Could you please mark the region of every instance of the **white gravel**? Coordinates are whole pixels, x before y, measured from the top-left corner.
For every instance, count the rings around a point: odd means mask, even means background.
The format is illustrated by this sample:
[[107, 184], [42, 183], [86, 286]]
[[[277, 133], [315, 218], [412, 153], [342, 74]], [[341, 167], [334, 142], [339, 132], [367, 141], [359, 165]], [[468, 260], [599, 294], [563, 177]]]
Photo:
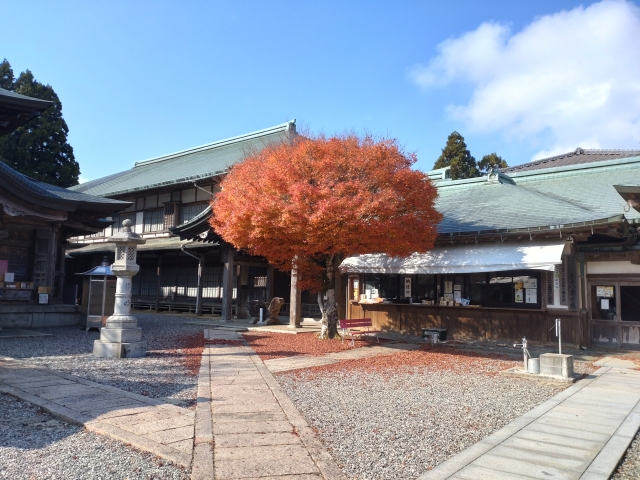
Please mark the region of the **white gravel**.
[[78, 327], [61, 327], [36, 329], [41, 332], [53, 334], [53, 337], [10, 338], [0, 340], [0, 355], [25, 360], [31, 363], [107, 385], [154, 398], [160, 398], [184, 406], [193, 406], [197, 392], [197, 375], [191, 375], [185, 363], [194, 361], [199, 364], [200, 358], [193, 358], [186, 355], [184, 348], [195, 343], [194, 338], [202, 338], [204, 327], [196, 325], [185, 325], [184, 322], [194, 319], [186, 316], [143, 314], [135, 313], [143, 334], [143, 339], [147, 341], [147, 356], [143, 358], [121, 359], [99, 359], [93, 357], [93, 342], [100, 337], [97, 331], [86, 332]]
[[182, 468], [148, 453], [139, 451], [120, 442], [86, 431], [78, 426], [65, 423], [36, 407], [5, 394], [0, 394], [0, 479], [14, 480], [31, 479], [56, 479], [75, 480], [102, 479], [107, 480], [130, 479], [170, 479], [180, 480], [189, 478], [188, 472]]
[[628, 449], [625, 455], [612, 476], [610, 480], [635, 480], [640, 478], [640, 432], [635, 437]]
[[410, 479], [415, 478], [502, 427], [559, 392], [565, 387], [535, 383], [521, 379], [471, 372], [433, 371], [420, 367], [413, 371], [388, 375], [358, 371], [340, 371], [315, 375], [307, 371], [280, 374], [277, 378], [298, 409], [318, 432], [324, 444], [348, 477], [354, 479]]

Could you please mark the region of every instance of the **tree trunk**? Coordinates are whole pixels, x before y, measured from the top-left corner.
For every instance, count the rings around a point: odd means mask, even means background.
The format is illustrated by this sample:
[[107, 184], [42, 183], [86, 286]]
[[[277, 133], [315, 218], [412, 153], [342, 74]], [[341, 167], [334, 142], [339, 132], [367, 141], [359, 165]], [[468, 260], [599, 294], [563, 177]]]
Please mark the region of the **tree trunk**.
[[335, 292], [335, 256], [331, 255], [327, 260], [326, 269], [327, 279], [327, 283], [330, 287], [323, 296], [319, 292], [318, 299], [322, 314], [320, 339], [333, 339], [338, 333], [338, 309]]

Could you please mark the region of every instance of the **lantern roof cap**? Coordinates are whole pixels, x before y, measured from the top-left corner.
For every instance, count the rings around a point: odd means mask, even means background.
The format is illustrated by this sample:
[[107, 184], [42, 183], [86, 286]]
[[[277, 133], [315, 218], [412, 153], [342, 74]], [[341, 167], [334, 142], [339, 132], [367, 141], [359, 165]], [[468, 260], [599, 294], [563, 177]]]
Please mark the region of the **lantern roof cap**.
[[143, 244], [147, 241], [138, 234], [132, 231], [131, 227], [134, 223], [129, 219], [125, 219], [122, 223], [123, 229], [117, 233], [109, 237], [109, 242], [122, 243], [128, 243]]

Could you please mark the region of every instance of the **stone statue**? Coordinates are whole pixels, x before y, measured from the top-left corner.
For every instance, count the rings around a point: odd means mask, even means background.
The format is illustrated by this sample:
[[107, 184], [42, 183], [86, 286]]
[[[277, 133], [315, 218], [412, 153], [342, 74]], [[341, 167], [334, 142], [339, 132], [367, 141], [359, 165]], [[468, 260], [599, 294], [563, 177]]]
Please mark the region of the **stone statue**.
[[268, 312], [266, 304], [264, 302], [257, 300], [253, 300], [246, 303], [246, 308], [249, 313], [249, 315], [253, 318], [252, 323], [255, 324], [260, 320], [260, 309], [263, 308], [263, 320], [267, 319]]
[[274, 297], [271, 301], [268, 308], [269, 315], [269, 319], [267, 321], [267, 325], [277, 325], [281, 323], [278, 318], [282, 305], [285, 303], [283, 298], [279, 297]]

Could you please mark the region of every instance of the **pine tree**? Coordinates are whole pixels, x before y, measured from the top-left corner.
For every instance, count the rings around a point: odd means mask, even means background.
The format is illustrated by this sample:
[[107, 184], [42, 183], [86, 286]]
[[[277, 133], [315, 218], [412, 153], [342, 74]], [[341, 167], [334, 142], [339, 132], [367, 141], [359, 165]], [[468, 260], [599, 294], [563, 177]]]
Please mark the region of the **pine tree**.
[[63, 187], [67, 187], [77, 184], [80, 172], [79, 164], [75, 159], [72, 146], [67, 142], [68, 127], [62, 115], [62, 105], [53, 88], [37, 81], [29, 70], [22, 72], [16, 80], [9, 62], [5, 59], [0, 65], [0, 87], [24, 95], [54, 102], [54, 104], [39, 117], [31, 120], [11, 133], [0, 138], [0, 159], [21, 173], [40, 181]]
[[479, 161], [477, 165], [479, 170], [482, 175], [487, 175], [491, 169], [495, 167], [501, 169], [508, 168], [508, 164], [503, 158], [499, 156], [495, 152], [490, 154], [486, 155]]
[[476, 177], [480, 175], [477, 168], [475, 159], [467, 148], [464, 137], [454, 130], [449, 136], [445, 148], [442, 149], [442, 153], [434, 165], [434, 169], [438, 169], [446, 167], [451, 167], [450, 174], [451, 178], [455, 180]]

